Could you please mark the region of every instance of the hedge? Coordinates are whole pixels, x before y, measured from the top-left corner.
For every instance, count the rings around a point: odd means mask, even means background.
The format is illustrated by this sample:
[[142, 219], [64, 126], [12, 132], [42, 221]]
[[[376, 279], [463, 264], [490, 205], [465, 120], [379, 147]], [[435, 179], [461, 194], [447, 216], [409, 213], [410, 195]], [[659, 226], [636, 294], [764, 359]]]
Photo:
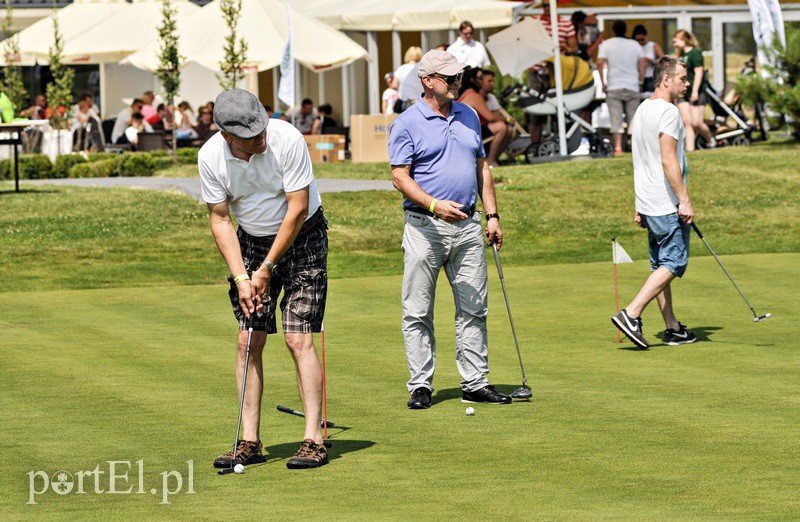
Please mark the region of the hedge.
[[[19, 161], [19, 175], [20, 179], [47, 179], [53, 177], [53, 166], [48, 156], [41, 154], [31, 154], [29, 155], [20, 155], [18, 159]], [[13, 158], [0, 161], [0, 179], [13, 179], [14, 173]]]
[[70, 173], [73, 166], [79, 163], [84, 163], [88, 161], [81, 154], [64, 154], [57, 156], [54, 166], [53, 167], [53, 178], [66, 178], [70, 176]]
[[108, 177], [117, 176], [117, 160], [114, 158], [110, 159], [105, 159], [97, 161], [78, 163], [74, 165], [70, 171], [69, 176], [71, 178], [87, 178]]

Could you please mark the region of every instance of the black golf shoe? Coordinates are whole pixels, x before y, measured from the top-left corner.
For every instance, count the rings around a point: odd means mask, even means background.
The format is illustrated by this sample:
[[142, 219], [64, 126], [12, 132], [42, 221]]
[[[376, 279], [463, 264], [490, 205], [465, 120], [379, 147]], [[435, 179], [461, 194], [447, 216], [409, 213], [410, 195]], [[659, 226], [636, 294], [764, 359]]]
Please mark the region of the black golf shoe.
[[462, 391], [462, 403], [475, 403], [498, 404], [510, 404], [513, 399], [509, 396], [496, 391], [494, 386], [488, 385], [483, 388], [470, 392]]
[[266, 462], [266, 457], [262, 452], [262, 444], [260, 440], [255, 442], [239, 439], [235, 453], [235, 459], [233, 449], [224, 454], [217, 457], [212, 465], [216, 468], [228, 468], [240, 464], [247, 465]]
[[649, 348], [649, 343], [644, 337], [642, 331], [642, 322], [641, 318], [631, 318], [627, 313], [625, 308], [612, 317], [612, 323], [618, 328], [638, 347], [642, 349], [646, 349]]
[[325, 444], [317, 444], [311, 439], [305, 439], [294, 456], [287, 461], [286, 466], [290, 469], [307, 469], [321, 467], [329, 462], [327, 450]]
[[409, 409], [428, 409], [431, 405], [431, 392], [428, 388], [420, 387], [413, 391], [407, 405]]
[[697, 340], [697, 336], [693, 333], [686, 330], [685, 326], [678, 322], [680, 328], [677, 331], [669, 328], [665, 330], [664, 335], [665, 344], [673, 346], [678, 345], [693, 343]]

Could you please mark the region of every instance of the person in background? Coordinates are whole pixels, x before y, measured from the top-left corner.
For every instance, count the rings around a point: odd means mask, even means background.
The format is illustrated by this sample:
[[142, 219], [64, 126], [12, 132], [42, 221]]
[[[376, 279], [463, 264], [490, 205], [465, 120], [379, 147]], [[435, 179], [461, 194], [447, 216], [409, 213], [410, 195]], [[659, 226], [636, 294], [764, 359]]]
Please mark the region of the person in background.
[[312, 133], [314, 123], [319, 116], [318, 110], [314, 106], [313, 101], [308, 98], [304, 98], [299, 107], [294, 107], [289, 110], [283, 115], [282, 119], [291, 123], [303, 134], [307, 135]]
[[696, 140], [698, 135], [704, 139], [707, 148], [715, 147], [716, 142], [704, 120], [705, 107], [707, 100], [705, 89], [704, 59], [702, 53], [698, 48], [696, 39], [687, 31], [680, 29], [673, 36], [673, 44], [679, 61], [685, 65], [688, 79], [690, 85], [684, 97], [678, 99], [678, 106], [686, 131], [686, 151], [694, 151], [696, 147]]
[[[562, 54], [573, 55], [578, 54], [578, 48], [574, 26], [570, 20], [558, 14], [557, 22], [558, 38]], [[539, 92], [546, 92], [549, 88], [549, 80], [547, 76], [547, 69], [544, 62], [540, 62], [532, 67], [529, 72], [529, 86]], [[538, 144], [541, 140], [543, 126], [547, 120], [546, 116], [535, 116], [530, 117], [529, 131], [532, 144]], [[545, 2], [541, 5], [543, 12], [536, 19], [540, 20], [549, 36], [552, 37], [551, 24], [551, 15], [549, 2]]]
[[263, 106], [267, 114], [268, 118], [272, 118], [274, 113], [272, 106], [265, 104], [263, 104]]
[[194, 128], [194, 130], [197, 135], [197, 140], [192, 144], [196, 146], [201, 146], [219, 130], [213, 119], [213, 113], [209, 110], [207, 105], [200, 110], [198, 123]]
[[125, 131], [129, 126], [134, 114], [141, 114], [141, 111], [144, 104], [143, 100], [136, 98], [132, 102], [130, 107], [122, 109], [118, 114], [111, 134], [111, 142], [116, 144], [120, 138], [124, 135]]
[[34, 120], [42, 120], [49, 119], [55, 116], [55, 112], [48, 106], [46, 98], [44, 94], [40, 94], [35, 97], [34, 105], [21, 112], [21, 116]]
[[155, 123], [151, 124], [154, 130], [162, 130], [160, 131], [172, 130], [174, 126], [174, 119], [171, 110], [162, 103], [158, 105], [157, 110], [157, 119]]
[[77, 110], [73, 110], [70, 122], [70, 129], [73, 135], [73, 142], [76, 150], [89, 150], [89, 142], [87, 128], [94, 114], [91, 108], [91, 104], [85, 98], [81, 98], [76, 106]]
[[311, 134], [336, 134], [338, 127], [336, 120], [332, 118], [332, 114], [333, 110], [331, 104], [322, 104], [317, 109], [319, 117], [314, 121]]
[[591, 61], [595, 60], [600, 45], [604, 40], [605, 36], [603, 32], [601, 32], [598, 26], [597, 13], [591, 10], [586, 13], [585, 24], [581, 38], [583, 38], [588, 46], [587, 51]]
[[454, 55], [459, 62], [474, 68], [488, 67], [491, 63], [485, 48], [482, 44], [473, 38], [474, 32], [474, 28], [470, 21], [464, 21], [460, 24], [459, 31], [459, 36], [454, 43], [449, 46], [446, 51]]
[[450, 46], [448, 45], [450, 44], [445, 42], [438, 45], [435, 49], [438, 50], [446, 51], [446, 49]]
[[397, 79], [393, 72], [388, 72], [384, 77], [387, 87], [382, 94], [382, 113], [387, 115], [394, 114], [395, 106], [399, 98], [397, 88], [399, 87]]
[[158, 120], [157, 110], [154, 105], [155, 103], [155, 94], [151, 91], [145, 91], [141, 97], [143, 104], [141, 112], [147, 122], [152, 125]]
[[418, 75], [418, 63], [421, 58], [423, 53], [421, 47], [413, 46], [408, 48], [404, 56], [404, 63], [393, 73], [398, 83], [398, 96], [399, 100], [396, 104], [394, 112], [399, 114], [415, 102], [422, 92], [422, 85]]
[[489, 146], [489, 150], [485, 160], [491, 169], [499, 165], [499, 155], [503, 152], [510, 141], [513, 133], [513, 127], [509, 127], [507, 118], [498, 112], [493, 112], [488, 106], [484, 97], [481, 92], [484, 86], [483, 70], [478, 67], [464, 71], [457, 101], [465, 104], [472, 108], [477, 113], [481, 128], [481, 140], [494, 137]]
[[179, 120], [180, 128], [188, 130], [194, 127], [197, 123], [197, 118], [194, 111], [189, 103], [183, 100], [178, 106], [179, 116]]
[[[606, 101], [608, 106], [613, 144], [615, 153], [621, 153], [623, 149], [623, 134], [624, 130], [623, 121], [627, 121], [627, 131], [630, 136], [633, 130], [633, 118], [640, 101], [640, 86], [644, 78], [646, 64], [641, 46], [636, 42], [625, 37], [627, 25], [623, 20], [616, 20], [612, 26], [614, 37], [603, 42], [600, 46], [598, 54], [597, 67], [604, 92], [608, 95]], [[602, 73], [607, 66], [607, 76]]]
[[643, 99], [651, 97], [653, 95], [655, 88], [653, 76], [654, 66], [655, 62], [665, 54], [657, 43], [649, 41], [647, 29], [643, 25], [639, 24], [633, 29], [632, 38], [638, 42], [642, 47], [643, 52], [646, 63], [646, 67], [644, 80], [642, 84], [642, 91], [641, 96]]
[[123, 134], [115, 144], [131, 144], [135, 150], [138, 143], [138, 134], [144, 132], [152, 132], [153, 130], [151, 126], [145, 121], [144, 116], [140, 113], [133, 113], [130, 123], [125, 130]]

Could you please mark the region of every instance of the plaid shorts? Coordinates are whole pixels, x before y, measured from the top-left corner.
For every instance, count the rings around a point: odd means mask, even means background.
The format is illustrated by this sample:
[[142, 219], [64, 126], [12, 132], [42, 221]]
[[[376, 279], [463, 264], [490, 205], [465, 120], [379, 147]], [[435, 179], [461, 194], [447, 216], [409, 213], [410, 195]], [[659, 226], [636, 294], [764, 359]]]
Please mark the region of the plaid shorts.
[[[270, 283], [261, 313], [256, 316], [253, 328], [271, 334], [277, 333], [276, 318], [276, 307], [282, 289], [284, 294], [280, 302], [283, 332], [288, 333], [308, 333], [321, 331], [327, 296], [327, 262], [328, 244], [327, 233], [328, 225], [321, 206], [318, 211], [306, 221], [293, 243], [277, 264], [270, 278]], [[249, 275], [260, 267], [274, 242], [275, 236], [259, 237], [251, 236], [240, 227], [237, 232], [244, 263]], [[241, 331], [246, 328], [246, 318], [240, 306], [237, 287], [231, 275], [228, 279], [230, 283], [229, 297]]]

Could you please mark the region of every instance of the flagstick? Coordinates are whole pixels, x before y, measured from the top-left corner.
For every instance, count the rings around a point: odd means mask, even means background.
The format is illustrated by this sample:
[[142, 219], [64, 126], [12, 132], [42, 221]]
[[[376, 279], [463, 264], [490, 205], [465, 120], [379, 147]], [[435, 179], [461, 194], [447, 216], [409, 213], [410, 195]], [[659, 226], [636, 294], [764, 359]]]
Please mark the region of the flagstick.
[[321, 343], [322, 365], [322, 382], [323, 404], [323, 436], [326, 440], [328, 437], [328, 428], [327, 421], [328, 417], [327, 412], [327, 403], [326, 380], [326, 370], [325, 347], [325, 341], [324, 322], [321, 329]]
[[[616, 257], [615, 238], [612, 237], [612, 252], [614, 284], [615, 303], [616, 313], [620, 312], [619, 311], [618, 290], [617, 268]], [[618, 328], [616, 329], [617, 335], [617, 343], [621, 342], [620, 330]]]

